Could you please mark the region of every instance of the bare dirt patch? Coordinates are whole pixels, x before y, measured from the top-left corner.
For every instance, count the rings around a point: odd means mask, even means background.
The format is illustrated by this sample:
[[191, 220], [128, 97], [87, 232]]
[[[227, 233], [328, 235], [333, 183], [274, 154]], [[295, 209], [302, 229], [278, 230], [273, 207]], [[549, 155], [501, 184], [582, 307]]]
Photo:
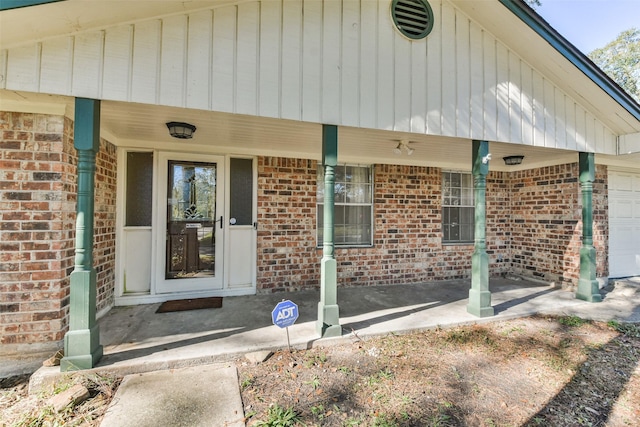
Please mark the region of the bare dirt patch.
[[[22, 427], [59, 426], [98, 426], [122, 379], [109, 375], [75, 373], [59, 383], [51, 393], [28, 394], [28, 387], [29, 375], [20, 375], [0, 380], [0, 426]], [[83, 385], [89, 393], [89, 397], [85, 400], [76, 404], [71, 403], [65, 408], [59, 411], [55, 410], [52, 398], [70, 389], [77, 384]]]
[[249, 426], [283, 426], [290, 425], [327, 426], [637, 426], [640, 419], [640, 332], [639, 326], [586, 322], [574, 317], [560, 318], [534, 317], [487, 324], [365, 339], [353, 335], [353, 344], [300, 351], [279, 351], [262, 364], [239, 363], [238, 367], [243, 402]]

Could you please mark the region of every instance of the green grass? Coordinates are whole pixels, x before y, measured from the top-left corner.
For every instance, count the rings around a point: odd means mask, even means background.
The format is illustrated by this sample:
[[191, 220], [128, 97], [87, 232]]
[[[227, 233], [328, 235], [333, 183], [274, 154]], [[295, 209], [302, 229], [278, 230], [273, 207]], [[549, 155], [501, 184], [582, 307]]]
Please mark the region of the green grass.
[[286, 408], [281, 407], [277, 404], [270, 406], [267, 413], [267, 421], [259, 420], [254, 426], [263, 427], [294, 427], [300, 420], [299, 414], [292, 408]]
[[640, 338], [640, 326], [633, 324], [621, 323], [613, 320], [608, 322], [608, 326], [612, 328], [618, 332], [631, 337]]
[[577, 316], [563, 316], [565, 317], [560, 317], [558, 320], [559, 323], [565, 326], [574, 327], [578, 327], [588, 322], [588, 321]]

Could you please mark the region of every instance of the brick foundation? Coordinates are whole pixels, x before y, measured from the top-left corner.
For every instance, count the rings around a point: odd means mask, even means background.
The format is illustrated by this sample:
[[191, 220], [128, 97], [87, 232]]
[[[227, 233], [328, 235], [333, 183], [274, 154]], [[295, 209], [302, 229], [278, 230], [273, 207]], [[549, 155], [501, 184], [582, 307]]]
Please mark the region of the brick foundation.
[[[0, 112], [0, 220], [0, 344], [0, 355], [21, 351], [28, 345], [30, 350], [47, 350], [58, 346], [68, 328], [69, 275], [73, 269], [74, 258], [76, 180], [76, 154], [73, 145], [73, 122], [66, 117], [22, 113]], [[113, 305], [113, 286], [115, 251], [115, 169], [116, 153], [113, 144], [102, 141], [97, 163], [95, 232], [96, 242], [94, 256], [98, 272], [98, 310]]]

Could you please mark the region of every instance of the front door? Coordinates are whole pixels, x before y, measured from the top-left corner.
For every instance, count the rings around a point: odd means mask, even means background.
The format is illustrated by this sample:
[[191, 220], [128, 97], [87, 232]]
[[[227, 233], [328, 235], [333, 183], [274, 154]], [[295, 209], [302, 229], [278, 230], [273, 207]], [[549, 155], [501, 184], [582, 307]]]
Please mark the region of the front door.
[[157, 291], [161, 293], [169, 293], [191, 291], [203, 291], [221, 289], [223, 285], [223, 240], [224, 186], [222, 181], [224, 164], [223, 160], [208, 156], [201, 162], [202, 156], [198, 158], [170, 158], [166, 154], [160, 161], [166, 180], [160, 180], [166, 187], [160, 210], [161, 231], [165, 244], [157, 248], [163, 248], [161, 280], [157, 282]]

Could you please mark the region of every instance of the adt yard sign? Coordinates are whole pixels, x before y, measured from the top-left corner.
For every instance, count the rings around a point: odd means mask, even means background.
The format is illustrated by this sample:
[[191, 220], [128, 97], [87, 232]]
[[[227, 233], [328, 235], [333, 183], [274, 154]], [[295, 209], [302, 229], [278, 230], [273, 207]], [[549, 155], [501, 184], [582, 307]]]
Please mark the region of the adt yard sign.
[[295, 323], [298, 317], [298, 306], [290, 300], [285, 300], [279, 303], [278, 303], [272, 312], [272, 316], [273, 324], [281, 328], [287, 328]]

